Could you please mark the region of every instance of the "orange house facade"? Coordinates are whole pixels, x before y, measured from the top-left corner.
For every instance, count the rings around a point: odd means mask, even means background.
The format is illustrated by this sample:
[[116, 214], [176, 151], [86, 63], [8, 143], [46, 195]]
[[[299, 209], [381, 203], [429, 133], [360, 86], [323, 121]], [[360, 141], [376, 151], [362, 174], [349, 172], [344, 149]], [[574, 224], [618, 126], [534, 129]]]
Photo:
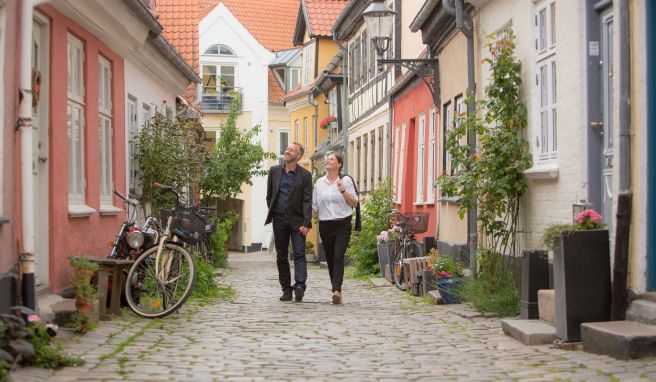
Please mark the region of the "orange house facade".
[[390, 101], [393, 112], [391, 137], [392, 143], [391, 148], [392, 186], [396, 208], [403, 213], [415, 212], [420, 213], [428, 213], [428, 229], [423, 233], [417, 234], [417, 239], [421, 241], [424, 237], [434, 237], [437, 230], [437, 191], [434, 185], [437, 175], [438, 131], [439, 113], [434, 104], [431, 93], [427, 86], [418, 77], [407, 73], [390, 92]]

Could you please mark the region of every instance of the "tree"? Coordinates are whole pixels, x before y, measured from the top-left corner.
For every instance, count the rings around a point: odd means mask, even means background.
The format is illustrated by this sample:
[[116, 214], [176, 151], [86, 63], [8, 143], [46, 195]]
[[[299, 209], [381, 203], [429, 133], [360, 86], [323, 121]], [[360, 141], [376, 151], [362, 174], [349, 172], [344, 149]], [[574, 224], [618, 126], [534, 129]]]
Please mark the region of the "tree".
[[266, 175], [267, 171], [263, 166], [266, 159], [275, 158], [275, 154], [267, 152], [255, 139], [262, 129], [259, 124], [248, 131], [242, 132], [237, 127], [236, 121], [240, 106], [240, 98], [237, 91], [232, 91], [233, 99], [228, 117], [220, 126], [221, 136], [209, 153], [203, 166], [200, 183], [202, 192], [204, 197], [224, 200], [235, 197], [241, 190], [244, 183], [252, 185], [252, 177]]

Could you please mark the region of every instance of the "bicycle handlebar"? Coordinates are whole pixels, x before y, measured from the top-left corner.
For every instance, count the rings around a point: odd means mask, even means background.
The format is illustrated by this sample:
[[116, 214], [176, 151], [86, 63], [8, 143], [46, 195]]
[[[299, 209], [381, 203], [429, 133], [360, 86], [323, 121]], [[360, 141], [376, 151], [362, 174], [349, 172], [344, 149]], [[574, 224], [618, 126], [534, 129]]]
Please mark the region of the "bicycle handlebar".
[[116, 195], [130, 205], [135, 206], [137, 206], [139, 202], [136, 200], [125, 196], [116, 190], [114, 190], [115, 195]]

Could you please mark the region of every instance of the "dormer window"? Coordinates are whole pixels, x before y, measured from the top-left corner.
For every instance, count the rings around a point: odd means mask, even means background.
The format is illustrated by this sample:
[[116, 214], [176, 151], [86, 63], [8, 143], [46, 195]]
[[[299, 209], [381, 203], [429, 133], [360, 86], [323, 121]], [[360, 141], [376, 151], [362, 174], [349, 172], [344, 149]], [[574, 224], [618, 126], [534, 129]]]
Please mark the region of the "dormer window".
[[235, 55], [234, 51], [227, 46], [222, 44], [216, 44], [211, 46], [203, 53], [206, 55], [210, 55], [231, 56], [235, 56]]

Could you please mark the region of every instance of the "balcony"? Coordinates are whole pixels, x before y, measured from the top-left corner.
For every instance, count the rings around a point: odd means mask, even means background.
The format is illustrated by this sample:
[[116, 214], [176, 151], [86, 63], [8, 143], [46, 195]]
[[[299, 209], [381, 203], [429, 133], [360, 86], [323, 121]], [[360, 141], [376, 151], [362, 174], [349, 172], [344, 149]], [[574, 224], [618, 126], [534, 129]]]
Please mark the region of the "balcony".
[[229, 88], [225, 87], [222, 89], [212, 89], [209, 91], [203, 92], [201, 97], [201, 111], [204, 113], [227, 113], [230, 111], [232, 100], [238, 97], [240, 106], [238, 112], [242, 111], [242, 88]]

